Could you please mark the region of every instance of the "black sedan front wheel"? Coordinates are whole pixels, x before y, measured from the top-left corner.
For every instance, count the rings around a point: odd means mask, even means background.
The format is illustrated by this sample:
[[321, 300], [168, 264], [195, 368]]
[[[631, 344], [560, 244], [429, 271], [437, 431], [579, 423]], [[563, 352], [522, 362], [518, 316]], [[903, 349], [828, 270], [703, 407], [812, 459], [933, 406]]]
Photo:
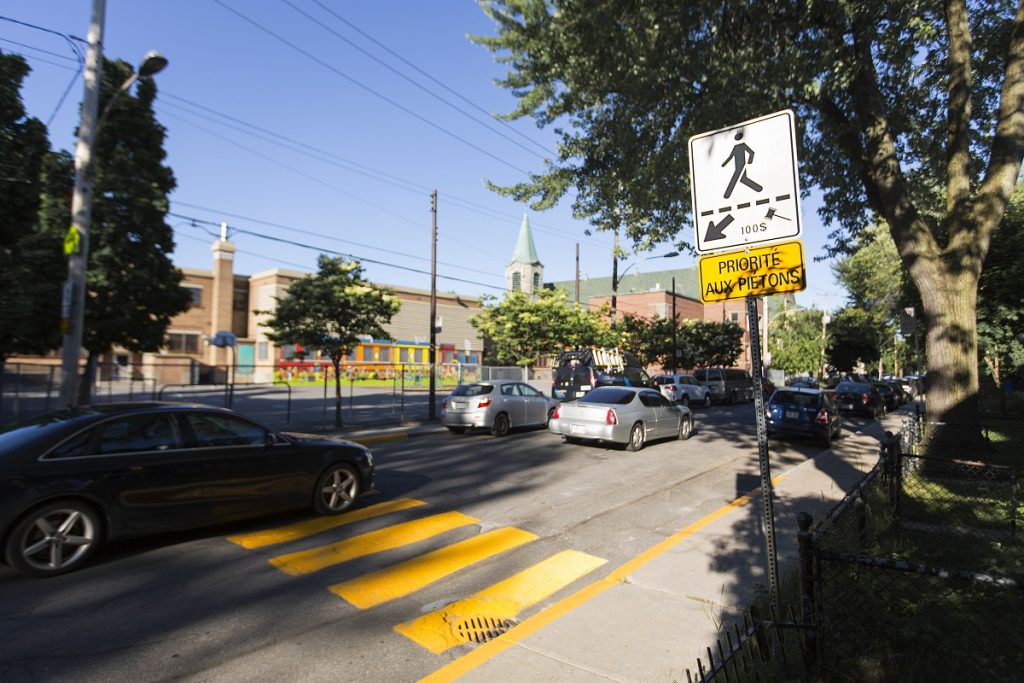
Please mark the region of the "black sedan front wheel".
[[69, 500], [55, 502], [38, 508], [25, 515], [14, 527], [7, 541], [5, 552], [6, 561], [16, 570], [27, 575], [39, 577], [49, 577], [72, 571], [84, 564], [99, 546], [101, 538], [101, 523], [99, 515], [92, 506], [80, 501]]
[[360, 479], [354, 468], [348, 464], [336, 463], [327, 468], [318, 481], [315, 491], [314, 508], [320, 515], [336, 515], [350, 508], [354, 503], [360, 492]]

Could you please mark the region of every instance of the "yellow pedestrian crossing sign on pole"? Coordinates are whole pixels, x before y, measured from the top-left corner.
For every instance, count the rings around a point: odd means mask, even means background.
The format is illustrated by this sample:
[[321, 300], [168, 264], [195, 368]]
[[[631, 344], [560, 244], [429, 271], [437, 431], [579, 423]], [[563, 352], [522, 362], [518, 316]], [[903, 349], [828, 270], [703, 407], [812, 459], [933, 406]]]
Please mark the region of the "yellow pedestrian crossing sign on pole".
[[81, 235], [78, 229], [75, 225], [71, 225], [64, 237], [64, 252], [65, 256], [70, 256], [74, 254], [80, 253], [81, 247]]
[[719, 253], [700, 257], [698, 267], [701, 301], [706, 304], [735, 299], [773, 294], [801, 292], [806, 288], [806, 278], [802, 244], [799, 240], [764, 247]]

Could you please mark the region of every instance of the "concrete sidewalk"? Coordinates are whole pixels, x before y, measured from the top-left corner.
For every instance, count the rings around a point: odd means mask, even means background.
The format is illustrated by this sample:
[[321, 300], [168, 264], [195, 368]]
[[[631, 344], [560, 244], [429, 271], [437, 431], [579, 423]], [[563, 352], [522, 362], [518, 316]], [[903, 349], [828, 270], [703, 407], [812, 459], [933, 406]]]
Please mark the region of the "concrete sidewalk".
[[[707, 510], [701, 519], [683, 529], [664, 529], [665, 540], [612, 571], [609, 575], [523, 621], [516, 628], [451, 662], [423, 680], [511, 681], [684, 681], [686, 667], [696, 671], [696, 661], [720, 635], [720, 625], [730, 623], [756, 600], [758, 587], [767, 585], [760, 495], [755, 493], [716, 510]], [[786, 471], [774, 471], [776, 531], [780, 576], [796, 570], [797, 512], [807, 511], [819, 521], [877, 461], [885, 430], [898, 431], [903, 413], [894, 413], [868, 425], [862, 433], [847, 433], [829, 450]]]

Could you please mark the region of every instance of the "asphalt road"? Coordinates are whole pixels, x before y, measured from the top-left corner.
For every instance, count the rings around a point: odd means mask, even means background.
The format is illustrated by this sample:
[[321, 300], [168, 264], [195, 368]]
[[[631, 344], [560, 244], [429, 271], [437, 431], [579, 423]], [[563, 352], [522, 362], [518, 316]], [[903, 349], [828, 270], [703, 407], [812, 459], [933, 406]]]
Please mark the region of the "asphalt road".
[[[454, 635], [432, 612], [483, 593], [511, 619], [522, 619], [593, 580], [692, 522], [759, 485], [753, 406], [746, 404], [697, 410], [697, 431], [689, 441], [654, 442], [637, 453], [599, 446], [565, 444], [545, 430], [519, 432], [498, 440], [485, 433], [457, 436], [444, 433], [376, 445], [377, 490], [347, 516], [381, 514], [306, 536], [259, 546], [260, 538], [245, 535], [310, 520], [308, 513], [121, 543], [104, 550], [91, 566], [75, 573], [46, 580], [25, 579], [0, 566], [0, 681], [196, 680], [209, 681], [259, 680], [415, 681], [472, 649], [473, 644], [443, 642]], [[809, 442], [771, 442], [774, 472], [781, 472], [817, 454], [821, 447]], [[756, 534], [721, 553], [748, 552]], [[858, 429], [864, 421], [848, 420], [846, 429]], [[405, 572], [378, 573], [397, 566]], [[463, 603], [469, 613], [479, 603]]]

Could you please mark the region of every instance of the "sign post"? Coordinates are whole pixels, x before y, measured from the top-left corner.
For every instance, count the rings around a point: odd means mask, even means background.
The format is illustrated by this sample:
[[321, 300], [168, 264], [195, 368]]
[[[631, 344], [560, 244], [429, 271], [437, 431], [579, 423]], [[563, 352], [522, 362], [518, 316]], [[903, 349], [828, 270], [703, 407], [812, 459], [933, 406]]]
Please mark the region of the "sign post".
[[774, 497], [768, 448], [765, 407], [765, 387], [756, 298], [772, 294], [802, 291], [807, 288], [802, 243], [797, 239], [802, 232], [794, 114], [788, 109], [719, 130], [690, 137], [688, 148], [696, 250], [700, 254], [699, 271], [702, 303], [710, 303], [745, 298], [755, 390], [754, 399], [769, 598], [773, 610], [778, 611], [779, 582], [774, 513]]

